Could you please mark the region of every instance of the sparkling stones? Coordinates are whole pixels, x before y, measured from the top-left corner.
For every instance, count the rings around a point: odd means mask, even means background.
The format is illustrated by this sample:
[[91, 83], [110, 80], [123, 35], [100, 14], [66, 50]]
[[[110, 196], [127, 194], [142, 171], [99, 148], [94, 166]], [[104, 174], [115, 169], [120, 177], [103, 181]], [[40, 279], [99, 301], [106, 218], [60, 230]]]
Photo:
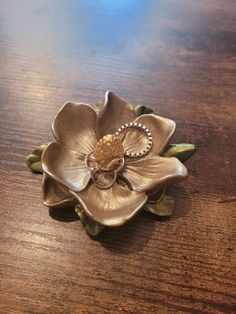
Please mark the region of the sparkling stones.
[[151, 131], [144, 125], [140, 123], [135, 122], [131, 122], [123, 125], [116, 131], [115, 135], [118, 136], [126, 129], [131, 128], [135, 128], [139, 129], [145, 133], [147, 138], [148, 142], [147, 146], [141, 151], [137, 152], [131, 152], [125, 151], [125, 154], [123, 154], [127, 157], [134, 158], [141, 157], [145, 155], [149, 152], [151, 148], [153, 143]]

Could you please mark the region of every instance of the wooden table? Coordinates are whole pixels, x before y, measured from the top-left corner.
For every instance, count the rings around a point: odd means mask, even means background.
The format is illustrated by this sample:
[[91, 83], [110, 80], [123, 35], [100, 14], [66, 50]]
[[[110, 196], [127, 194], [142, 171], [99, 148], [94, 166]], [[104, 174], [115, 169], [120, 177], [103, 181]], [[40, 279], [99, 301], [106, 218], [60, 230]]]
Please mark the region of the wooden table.
[[[236, 282], [235, 271], [235, 206], [236, 68], [236, 4], [234, 0], [178, 0], [120, 0], [46, 1], [1, 0], [1, 96], [0, 119], [0, 179], [1, 183], [0, 228], [0, 313], [225, 313], [235, 313]], [[52, 140], [51, 122], [55, 114], [66, 100], [82, 101], [92, 104], [103, 98], [107, 88], [135, 104], [142, 103], [154, 108], [157, 114], [171, 118], [177, 122], [177, 130], [173, 142], [192, 142], [198, 146], [197, 154], [187, 164], [190, 174], [188, 180], [171, 188], [176, 201], [176, 209], [171, 219], [161, 220], [142, 212], [131, 222], [123, 227], [105, 231], [97, 241], [89, 238], [73, 211], [49, 210], [41, 204], [41, 175], [32, 174], [25, 164], [25, 158], [38, 144]]]

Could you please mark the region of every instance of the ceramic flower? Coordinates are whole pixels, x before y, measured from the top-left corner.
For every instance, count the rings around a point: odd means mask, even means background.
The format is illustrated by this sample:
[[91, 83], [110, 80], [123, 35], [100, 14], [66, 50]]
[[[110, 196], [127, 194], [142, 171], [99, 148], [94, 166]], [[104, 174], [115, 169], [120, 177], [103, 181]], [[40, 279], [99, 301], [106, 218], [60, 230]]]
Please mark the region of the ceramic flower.
[[136, 116], [133, 106], [113, 93], [108, 91], [105, 96], [105, 100], [98, 113], [89, 104], [67, 102], [53, 120], [52, 128], [56, 141], [49, 143], [42, 155], [42, 166], [44, 174], [44, 204], [48, 206], [63, 206], [75, 202], [79, 204], [87, 216], [104, 226], [118, 226], [123, 224], [133, 217], [146, 203], [150, 192], [164, 188], [169, 185], [183, 180], [187, 175], [187, 169], [177, 158], [173, 157], [168, 158], [162, 157], [175, 131], [175, 121], [152, 114], [145, 114], [139, 117]]

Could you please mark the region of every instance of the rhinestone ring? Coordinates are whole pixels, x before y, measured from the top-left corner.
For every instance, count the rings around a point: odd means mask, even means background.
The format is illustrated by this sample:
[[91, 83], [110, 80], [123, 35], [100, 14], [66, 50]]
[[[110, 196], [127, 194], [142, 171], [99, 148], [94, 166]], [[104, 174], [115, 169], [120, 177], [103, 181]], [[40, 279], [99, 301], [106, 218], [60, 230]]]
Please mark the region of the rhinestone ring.
[[137, 157], [141, 157], [147, 154], [150, 150], [152, 146], [153, 141], [151, 131], [144, 125], [140, 123], [133, 122], [122, 125], [115, 134], [117, 136], [119, 136], [125, 129], [132, 128], [136, 128], [142, 130], [146, 135], [148, 139], [148, 143], [147, 145], [142, 151], [133, 153], [125, 151], [125, 156], [134, 158]]

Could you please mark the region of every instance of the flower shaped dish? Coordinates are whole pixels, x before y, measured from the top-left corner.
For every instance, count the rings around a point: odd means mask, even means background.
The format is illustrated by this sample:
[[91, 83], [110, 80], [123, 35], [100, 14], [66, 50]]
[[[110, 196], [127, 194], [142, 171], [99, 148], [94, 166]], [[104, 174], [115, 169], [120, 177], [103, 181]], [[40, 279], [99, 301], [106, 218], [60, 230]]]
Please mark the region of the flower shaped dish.
[[[53, 120], [52, 129], [56, 141], [50, 143], [41, 150], [42, 156], [35, 162], [41, 162], [44, 178], [43, 183], [44, 199], [43, 204], [49, 207], [64, 207], [72, 204], [78, 206], [83, 214], [94, 222], [107, 227], [121, 226], [137, 214], [151, 199], [156, 192], [164, 189], [171, 184], [181, 181], [187, 177], [187, 169], [178, 158], [169, 156], [177, 155], [175, 149], [175, 154], [166, 153], [172, 149], [169, 145], [175, 131], [176, 124], [172, 120], [158, 116], [152, 113], [144, 114], [137, 116], [137, 108], [108, 90], [105, 96], [105, 100], [98, 110], [88, 104], [67, 102], [61, 109]], [[189, 146], [184, 151], [190, 150], [188, 158], [196, 148]], [[139, 111], [146, 107], [139, 106]], [[145, 112], [152, 112], [148, 108]]]

